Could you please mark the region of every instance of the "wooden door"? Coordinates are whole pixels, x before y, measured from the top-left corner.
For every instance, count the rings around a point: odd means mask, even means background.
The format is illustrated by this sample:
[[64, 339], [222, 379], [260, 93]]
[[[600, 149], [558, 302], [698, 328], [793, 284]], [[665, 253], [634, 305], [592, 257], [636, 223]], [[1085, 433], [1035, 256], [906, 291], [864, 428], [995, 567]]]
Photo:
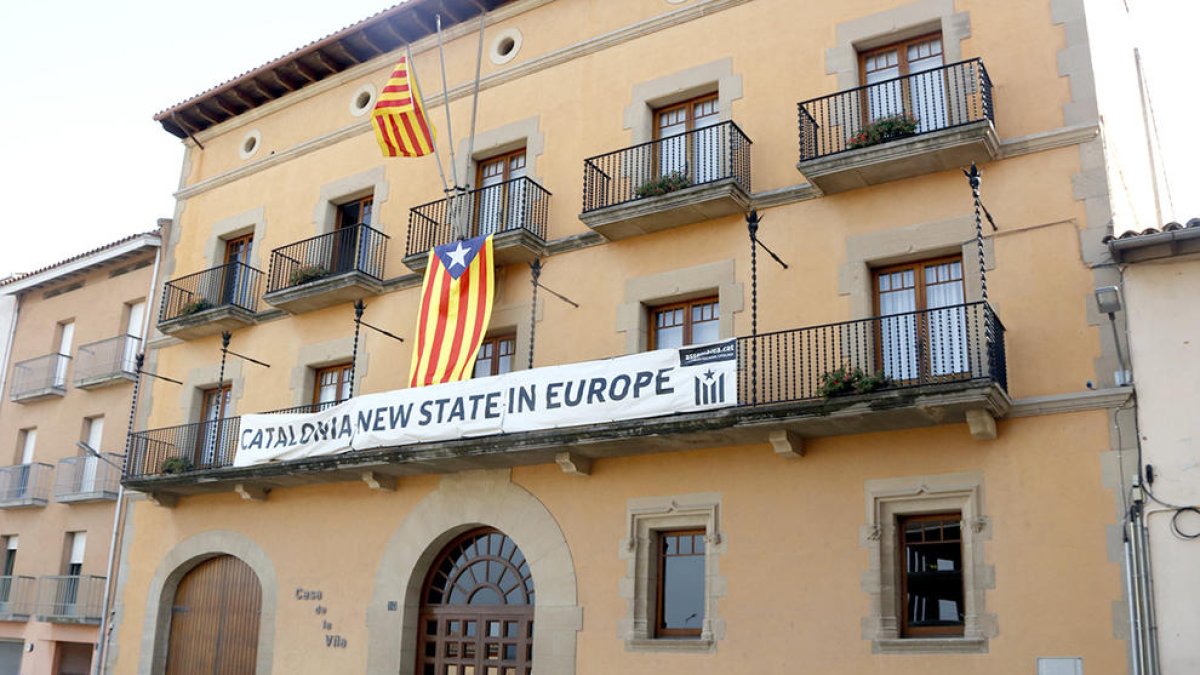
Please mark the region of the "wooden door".
[[167, 675], [249, 675], [255, 673], [262, 601], [261, 585], [254, 571], [244, 562], [233, 556], [223, 555], [204, 561], [185, 575], [177, 588], [171, 610], [166, 671]]

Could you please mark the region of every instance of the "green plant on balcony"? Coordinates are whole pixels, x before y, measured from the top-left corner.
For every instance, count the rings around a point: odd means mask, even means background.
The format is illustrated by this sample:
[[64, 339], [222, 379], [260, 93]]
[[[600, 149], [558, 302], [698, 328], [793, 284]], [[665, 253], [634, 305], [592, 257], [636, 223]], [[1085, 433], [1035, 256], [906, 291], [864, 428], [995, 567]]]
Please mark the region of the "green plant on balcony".
[[166, 475], [176, 475], [185, 473], [190, 471], [194, 468], [193, 464], [188, 458], [179, 456], [171, 457], [164, 460], [160, 468], [160, 473]]
[[827, 399], [835, 396], [853, 394], [867, 394], [890, 385], [892, 380], [882, 372], [868, 374], [858, 367], [851, 368], [840, 366], [821, 375], [818, 391], [823, 397]]
[[186, 304], [179, 310], [179, 316], [189, 316], [209, 309], [213, 307], [213, 305], [207, 298], [201, 298]]
[[289, 285], [296, 286], [318, 280], [329, 276], [330, 272], [327, 268], [321, 265], [310, 265], [297, 268], [292, 271], [289, 276]]
[[897, 139], [915, 135], [918, 127], [918, 118], [908, 113], [901, 113], [875, 120], [852, 135], [848, 141], [848, 148], [853, 149], [862, 148]]
[[635, 189], [635, 195], [639, 198], [659, 196], [692, 186], [692, 182], [684, 170], [676, 170], [650, 179]]

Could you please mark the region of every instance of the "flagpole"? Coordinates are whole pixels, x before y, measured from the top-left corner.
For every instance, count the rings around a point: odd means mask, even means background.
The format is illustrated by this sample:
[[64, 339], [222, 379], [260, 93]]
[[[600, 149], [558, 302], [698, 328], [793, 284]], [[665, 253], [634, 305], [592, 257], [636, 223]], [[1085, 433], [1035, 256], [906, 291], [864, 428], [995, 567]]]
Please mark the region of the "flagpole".
[[[405, 45], [408, 64], [408, 70], [413, 80], [417, 94], [418, 99], [423, 110], [427, 110], [418, 77], [410, 46], [407, 42]], [[437, 164], [438, 171], [443, 187], [443, 193], [449, 192], [443, 167], [437, 147], [436, 133], [430, 135], [432, 142], [432, 148]]]
[[466, 158], [469, 163], [473, 155], [479, 94], [484, 37], [485, 21], [485, 14], [481, 12], [480, 16], [477, 57], [477, 61], [474, 84], [472, 113], [467, 154]]
[[458, 213], [457, 202], [454, 198], [459, 195], [460, 185], [457, 174], [457, 165], [454, 147], [454, 137], [452, 129], [451, 115], [449, 107], [449, 92], [444, 51], [444, 45], [440, 13], [436, 17], [436, 24], [442, 81], [442, 95], [447, 127], [449, 157], [451, 165], [451, 174], [453, 182], [451, 197], [448, 203], [451, 223], [457, 238], [465, 239], [467, 227], [463, 227], [461, 214]]

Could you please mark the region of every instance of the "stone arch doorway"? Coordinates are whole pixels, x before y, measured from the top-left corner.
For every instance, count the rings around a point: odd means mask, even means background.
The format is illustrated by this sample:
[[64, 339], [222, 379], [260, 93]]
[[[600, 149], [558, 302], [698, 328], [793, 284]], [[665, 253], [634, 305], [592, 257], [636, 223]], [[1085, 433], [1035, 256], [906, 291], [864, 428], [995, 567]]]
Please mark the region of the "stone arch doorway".
[[458, 537], [445, 547], [431, 566], [422, 589], [416, 675], [528, 675], [532, 672], [535, 587], [529, 565], [520, 549], [512, 539], [494, 528], [485, 527], [472, 530]]
[[256, 670], [262, 600], [262, 586], [253, 569], [245, 562], [232, 555], [219, 555], [203, 561], [184, 574], [175, 590], [167, 632], [166, 674], [220, 673], [224, 675], [254, 674]]

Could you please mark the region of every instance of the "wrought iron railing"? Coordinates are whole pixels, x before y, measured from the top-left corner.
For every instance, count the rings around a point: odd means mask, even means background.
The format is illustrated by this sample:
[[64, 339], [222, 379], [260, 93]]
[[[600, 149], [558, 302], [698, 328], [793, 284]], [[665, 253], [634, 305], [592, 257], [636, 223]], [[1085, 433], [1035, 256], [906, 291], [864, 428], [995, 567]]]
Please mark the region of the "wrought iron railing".
[[159, 318], [160, 323], [188, 316], [218, 307], [233, 306], [252, 312], [256, 312], [261, 285], [262, 271], [240, 262], [232, 262], [170, 281], [165, 284]]
[[139, 337], [131, 335], [121, 335], [116, 337], [83, 345], [78, 348], [75, 359], [74, 376], [77, 385], [125, 375], [133, 376], [136, 372], [136, 359], [142, 342]]
[[410, 211], [410, 220], [405, 257], [420, 254], [456, 239], [459, 232], [471, 237], [517, 230], [524, 230], [545, 241], [548, 218], [550, 192], [528, 177], [521, 177], [490, 186], [475, 189], [453, 199], [444, 199], [413, 207]]
[[824, 398], [828, 395], [864, 393], [877, 390], [971, 381], [992, 381], [1007, 389], [1003, 326], [988, 304], [978, 302], [762, 334], [738, 339], [739, 404], [756, 405]]
[[119, 467], [123, 466], [124, 455], [112, 453], [104, 453], [100, 456], [75, 456], [60, 460], [57, 467], [54, 493], [56, 501], [63, 502], [80, 501], [91, 499], [115, 498], [119, 485], [121, 471]]
[[[235, 456], [241, 417], [228, 417], [221, 419], [136, 432], [129, 436], [129, 460], [125, 467], [125, 478], [191, 473], [232, 466]], [[329, 401], [270, 411], [262, 414], [284, 414], [317, 412], [336, 405], [342, 401]]]
[[299, 286], [328, 277], [354, 272], [361, 272], [377, 280], [383, 280], [388, 236], [372, 227], [361, 223], [274, 249], [271, 256], [268, 278], [268, 293]]
[[751, 192], [750, 140], [733, 121], [718, 124], [675, 135], [586, 159], [584, 163], [583, 212], [587, 212], [641, 199], [660, 196], [689, 187], [731, 179], [747, 193]]
[[62, 576], [42, 576], [39, 581], [36, 614], [39, 620], [50, 622], [98, 622], [102, 615], [105, 577], [90, 575], [66, 575]]
[[800, 160], [805, 161], [871, 145], [987, 120], [994, 120], [991, 81], [981, 59], [977, 58], [840, 92], [799, 103]]
[[20, 362], [14, 364], [12, 384], [10, 390], [10, 399], [17, 400], [52, 392], [64, 393], [67, 382], [67, 372], [71, 359], [69, 355], [54, 353]]
[[49, 495], [52, 466], [44, 463], [30, 463], [0, 467], [0, 507], [25, 506], [45, 503]]
[[36, 578], [28, 576], [0, 576], [0, 620], [13, 620], [27, 617], [32, 614], [35, 603], [36, 591]]

